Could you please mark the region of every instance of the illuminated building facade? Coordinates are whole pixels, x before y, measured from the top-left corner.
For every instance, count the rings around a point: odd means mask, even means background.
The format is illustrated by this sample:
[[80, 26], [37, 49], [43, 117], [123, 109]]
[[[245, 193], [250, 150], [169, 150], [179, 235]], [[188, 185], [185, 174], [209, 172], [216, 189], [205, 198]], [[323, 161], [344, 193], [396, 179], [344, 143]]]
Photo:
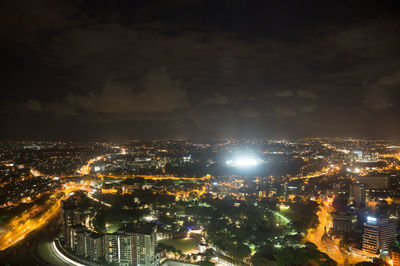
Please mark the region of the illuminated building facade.
[[156, 226], [151, 228], [147, 228], [139, 232], [134, 233], [134, 236], [136, 243], [134, 250], [134, 257], [135, 265], [159, 265], [159, 254], [156, 253], [157, 242], [156, 231]]
[[368, 217], [367, 219], [367, 223], [364, 223], [363, 242], [363, 243], [362, 247], [363, 251], [374, 254], [378, 253], [379, 247], [379, 227], [378, 223], [377, 218], [372, 217]]
[[84, 253], [83, 251], [84, 257], [85, 257], [90, 259], [96, 261], [100, 258], [103, 257], [103, 240], [102, 235], [97, 234], [89, 231], [90, 232], [85, 232], [85, 236], [84, 243], [85, 243], [84, 248]]
[[113, 234], [108, 234], [104, 236], [104, 252], [107, 262], [112, 263], [117, 263], [127, 265], [144, 265], [155, 266], [159, 265], [160, 257], [156, 250], [157, 245], [156, 232], [156, 226], [145, 226], [139, 229], [127, 228], [120, 230]]
[[69, 235], [67, 231], [69, 226], [70, 227], [81, 223], [80, 219], [80, 215], [78, 211], [77, 200], [75, 199], [69, 199], [65, 201], [61, 201], [61, 213], [62, 227], [63, 235], [66, 240], [67, 245], [71, 247], [70, 239]]
[[396, 237], [396, 225], [392, 223], [387, 220], [383, 220], [382, 222], [381, 220], [380, 231], [380, 247], [381, 251], [385, 251], [385, 252], [389, 251], [390, 247], [395, 243]]
[[77, 247], [83, 245], [83, 237], [82, 232], [83, 234], [87, 230], [85, 226], [78, 224], [79, 225], [68, 226], [66, 229], [67, 234], [66, 235], [65, 239], [67, 244], [67, 247], [72, 250], [75, 251], [79, 248]]
[[95, 261], [99, 260], [99, 258], [103, 257], [103, 239], [102, 235], [89, 231], [85, 226], [81, 225], [75, 225], [67, 228], [68, 235], [68, 239], [67, 243], [70, 244], [66, 246], [79, 256]]
[[123, 265], [133, 265], [133, 245], [134, 241], [131, 235], [128, 235], [123, 232], [117, 232], [113, 234], [106, 234], [104, 237], [104, 250], [105, 258], [108, 263], [117, 263]]
[[374, 254], [376, 254], [379, 252], [388, 252], [390, 247], [395, 243], [396, 235], [396, 228], [395, 224], [391, 223], [386, 219], [379, 219], [374, 217], [368, 216], [367, 221], [364, 225], [363, 242], [363, 251]]

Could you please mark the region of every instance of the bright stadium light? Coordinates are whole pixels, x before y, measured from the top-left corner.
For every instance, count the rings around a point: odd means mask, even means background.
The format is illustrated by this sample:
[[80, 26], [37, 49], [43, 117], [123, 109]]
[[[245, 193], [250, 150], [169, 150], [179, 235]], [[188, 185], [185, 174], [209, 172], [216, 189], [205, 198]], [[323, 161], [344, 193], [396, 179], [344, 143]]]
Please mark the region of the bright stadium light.
[[260, 162], [260, 160], [254, 157], [250, 157], [241, 156], [243, 157], [239, 157], [229, 160], [227, 160], [226, 163], [228, 166], [237, 167], [252, 167], [257, 166]]

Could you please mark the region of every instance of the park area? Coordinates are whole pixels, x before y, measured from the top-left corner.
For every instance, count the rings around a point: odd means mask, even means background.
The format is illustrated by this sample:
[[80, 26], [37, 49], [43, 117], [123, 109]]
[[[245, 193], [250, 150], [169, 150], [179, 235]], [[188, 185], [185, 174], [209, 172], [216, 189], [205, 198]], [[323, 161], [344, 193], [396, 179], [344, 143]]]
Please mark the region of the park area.
[[181, 238], [179, 239], [170, 239], [160, 240], [159, 243], [162, 243], [167, 245], [172, 246], [177, 250], [180, 250], [182, 253], [187, 254], [196, 253], [200, 251], [197, 249], [197, 245], [195, 240], [190, 238]]

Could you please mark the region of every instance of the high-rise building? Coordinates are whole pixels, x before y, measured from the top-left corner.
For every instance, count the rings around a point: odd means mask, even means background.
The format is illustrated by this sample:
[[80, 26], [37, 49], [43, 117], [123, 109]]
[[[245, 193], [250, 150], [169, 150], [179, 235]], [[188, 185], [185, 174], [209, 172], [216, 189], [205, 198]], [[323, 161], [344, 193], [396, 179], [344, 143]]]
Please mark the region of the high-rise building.
[[379, 247], [379, 227], [377, 218], [373, 217], [367, 217], [367, 221], [364, 225], [363, 238], [363, 243], [362, 247], [363, 251], [374, 254], [378, 253]]
[[133, 250], [134, 240], [132, 236], [125, 233], [126, 232], [119, 231], [113, 234], [106, 234], [104, 237], [104, 249], [105, 259], [110, 263], [116, 263], [124, 265], [133, 265]]
[[103, 239], [102, 235], [92, 232], [90, 232], [90, 233], [86, 235], [86, 257], [92, 260], [98, 261], [97, 260], [101, 257], [103, 257]]
[[113, 234], [108, 234], [104, 236], [104, 252], [106, 260], [110, 263], [112, 262], [121, 264], [132, 265], [141, 265], [154, 266], [159, 265], [160, 258], [158, 253], [156, 253], [157, 242], [156, 237], [156, 227], [151, 225], [146, 225], [139, 228], [125, 227]]
[[159, 254], [156, 253], [157, 241], [156, 235], [157, 231], [156, 226], [149, 225], [145, 226], [133, 233], [136, 243], [134, 251], [134, 265], [150, 265], [154, 266], [159, 264]]
[[396, 238], [396, 226], [395, 224], [390, 222], [386, 219], [380, 222], [380, 250], [383, 251], [389, 251], [390, 247], [395, 244]]
[[75, 199], [67, 199], [69, 200], [65, 200], [61, 201], [61, 206], [62, 222], [64, 222], [67, 226], [71, 226], [80, 223], [79, 218], [77, 210], [78, 208], [77, 200]]
[[75, 199], [70, 199], [62, 201], [61, 202], [61, 215], [63, 236], [67, 239], [67, 228], [81, 223], [80, 218], [79, 212], [78, 211], [77, 200]]
[[78, 224], [76, 225], [66, 227], [66, 232], [67, 232], [65, 237], [66, 245], [68, 248], [74, 251], [76, 251], [78, 246], [83, 245], [83, 239], [80, 234], [84, 232], [88, 230], [87, 229], [85, 226]]
[[76, 254], [82, 257], [87, 258], [91, 260], [97, 261], [101, 257], [103, 257], [103, 242], [102, 235], [93, 232], [87, 229], [85, 226], [79, 224], [73, 226], [67, 227], [68, 236], [67, 239], [67, 244], [66, 246], [70, 249]]
[[85, 228], [81, 230], [76, 230], [73, 236], [73, 251], [78, 255], [82, 257], [86, 257], [87, 253], [86, 237], [90, 232]]
[[333, 226], [333, 234], [336, 235], [341, 235], [352, 230], [352, 217], [349, 213], [343, 212], [336, 212], [332, 214]]
[[385, 251], [389, 251], [389, 248], [394, 244], [396, 237], [396, 228], [395, 224], [391, 223], [386, 219], [381, 219], [369, 216], [368, 215], [367, 220], [364, 224], [363, 241], [363, 250], [369, 253], [377, 254], [379, 252]]
[[354, 205], [357, 207], [364, 207], [364, 206], [366, 202], [366, 188], [365, 184], [359, 183], [353, 183], [350, 187], [350, 200], [352, 200]]
[[95, 233], [88, 230], [79, 230], [74, 236], [74, 246], [73, 250], [77, 255], [96, 261], [101, 257], [103, 257], [103, 240], [101, 235]]
[[72, 242], [73, 238], [71, 238], [70, 232], [69, 228], [76, 225], [80, 225], [80, 218], [77, 205], [77, 200], [75, 199], [67, 199], [69, 200], [61, 201], [61, 214], [62, 230], [62, 234], [65, 240], [67, 246], [70, 248], [72, 247]]

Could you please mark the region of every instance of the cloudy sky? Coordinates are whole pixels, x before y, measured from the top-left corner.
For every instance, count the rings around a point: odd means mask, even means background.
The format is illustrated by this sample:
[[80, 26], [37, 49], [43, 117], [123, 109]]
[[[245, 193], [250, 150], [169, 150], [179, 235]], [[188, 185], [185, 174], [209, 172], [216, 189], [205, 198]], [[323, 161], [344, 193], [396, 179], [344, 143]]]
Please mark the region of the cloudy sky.
[[266, 137], [342, 136], [400, 138], [400, 4], [396, 1], [295, 1], [195, 0], [123, 1], [5, 0], [0, 2], [0, 52], [3, 66], [0, 73], [1, 91], [0, 117], [2, 122], [0, 137], [4, 139], [68, 139], [75, 140], [114, 139]]

